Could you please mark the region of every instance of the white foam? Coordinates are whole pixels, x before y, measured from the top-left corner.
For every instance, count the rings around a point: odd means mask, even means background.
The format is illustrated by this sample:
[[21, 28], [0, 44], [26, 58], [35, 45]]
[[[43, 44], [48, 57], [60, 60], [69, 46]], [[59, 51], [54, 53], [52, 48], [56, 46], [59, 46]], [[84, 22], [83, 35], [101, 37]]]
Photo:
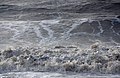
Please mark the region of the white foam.
[[[72, 31], [79, 25], [85, 22], [86, 22], [90, 20], [87, 18], [83, 18], [82, 19], [78, 19], [78, 20], [74, 22], [76, 23], [73, 23], [70, 29], [66, 32], [64, 34], [62, 38], [66, 38], [69, 39], [70, 35], [74, 35], [70, 33]], [[76, 34], [77, 34], [77, 33], [76, 32]]]
[[120, 76], [118, 75], [104, 74], [103, 75], [101, 74], [102, 75], [88, 74], [81, 74], [83, 73], [79, 74], [62, 74], [58, 73], [44, 72], [10, 72], [12, 73], [0, 74], [0, 77], [3, 78], [9, 78], [7, 77], [14, 78], [119, 78]]
[[102, 26], [99, 20], [98, 22], [99, 26], [98, 26], [100, 30], [99, 37], [100, 35], [100, 34], [104, 32], [103, 28], [102, 30]]
[[57, 20], [42, 20], [41, 23], [46, 24], [55, 24], [59, 23], [59, 20], [55, 19]]

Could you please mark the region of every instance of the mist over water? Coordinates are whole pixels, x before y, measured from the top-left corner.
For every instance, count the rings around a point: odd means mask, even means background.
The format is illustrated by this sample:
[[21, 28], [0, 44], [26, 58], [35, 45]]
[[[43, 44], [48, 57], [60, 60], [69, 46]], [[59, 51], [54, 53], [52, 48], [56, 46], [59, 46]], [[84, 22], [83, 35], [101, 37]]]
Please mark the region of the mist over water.
[[[104, 1], [94, 0], [89, 1], [87, 0], [34, 0], [0, 0], [0, 55], [0, 73], [3, 73], [0, 77], [21, 78], [78, 78], [84, 78], [82, 77], [91, 78], [119, 78], [120, 70], [119, 72], [120, 66], [120, 28], [120, 2], [116, 0], [108, 0]], [[31, 70], [37, 71], [35, 65], [32, 67], [31, 60], [33, 60], [33, 56], [36, 64], [36, 58], [39, 65], [38, 70], [45, 70], [45, 72], [10, 72], [4, 74], [3, 72], [18, 70], [19, 71], [33, 71]], [[54, 72], [58, 69], [63, 72], [67, 71], [78, 72], [72, 75], [67, 74], [55, 73], [50, 72]], [[74, 61], [76, 68], [71, 69], [71, 64], [72, 66]], [[22, 59], [26, 62], [19, 65]], [[17, 60], [14, 63], [13, 58], [15, 56]], [[9, 67], [9, 64], [16, 67]], [[64, 62], [67, 66], [68, 63], [68, 67], [65, 66], [64, 67]], [[5, 50], [9, 48], [13, 50]], [[102, 64], [103, 68], [99, 68]], [[102, 59], [105, 63], [101, 62]], [[65, 71], [61, 68], [65, 68]], [[119, 74], [117, 75], [111, 75], [113, 74]], [[47, 73], [46, 71], [51, 71]], [[104, 72], [105, 70], [104, 74], [100, 74]], [[5, 64], [7, 67], [4, 67]], [[28, 66], [28, 68], [24, 67]], [[4, 68], [6, 69], [3, 71]], [[96, 60], [95, 61], [90, 60]], [[89, 62], [87, 62], [90, 61], [90, 65]], [[70, 69], [69, 65], [70, 63]], [[88, 74], [83, 74], [86, 73]]]

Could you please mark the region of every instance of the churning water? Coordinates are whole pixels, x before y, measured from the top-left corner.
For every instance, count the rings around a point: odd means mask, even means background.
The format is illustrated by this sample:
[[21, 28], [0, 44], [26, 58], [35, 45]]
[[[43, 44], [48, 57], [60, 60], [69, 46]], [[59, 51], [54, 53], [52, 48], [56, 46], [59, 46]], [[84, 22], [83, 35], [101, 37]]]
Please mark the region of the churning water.
[[[106, 0], [111, 2], [111, 3], [98, 0], [98, 1], [90, 0], [92, 1], [84, 0], [28, 0], [0, 0], [0, 57], [0, 74], [1, 78], [120, 78], [119, 73], [120, 75], [120, 17], [120, 3], [113, 0]], [[17, 69], [26, 68], [27, 65], [29, 70], [32, 66], [34, 69], [35, 63], [41, 69], [43, 65], [43, 70], [48, 71], [47, 68], [51, 70], [53, 69], [57, 70], [56, 68], [64, 67], [64, 63], [67, 65], [66, 70], [74, 72], [72, 69], [72, 65], [74, 68], [74, 70], [79, 70], [80, 73], [75, 74], [71, 73], [63, 74], [59, 73], [43, 72], [13, 72], [3, 73], [4, 70], [5, 72], [14, 70], [14, 68]], [[114, 73], [119, 75], [105, 74], [98, 74], [94, 71], [100, 72], [106, 70], [105, 73]], [[98, 47], [97, 47], [93, 47], [90, 51], [90, 46], [98, 41], [99, 43]], [[86, 70], [94, 73], [95, 74], [82, 74]], [[14, 50], [3, 50], [7, 48], [10, 48]], [[15, 49], [20, 47], [28, 49], [17, 49]], [[34, 49], [35, 47], [39, 47], [39, 49]], [[54, 67], [49, 68], [52, 64]], [[92, 64], [88, 64], [87, 60], [88, 61]], [[31, 52], [28, 55], [27, 52]], [[34, 60], [32, 64], [31, 60]], [[73, 62], [75, 62], [75, 68]], [[98, 68], [102, 66], [104, 68]], [[93, 70], [91, 69], [93, 65]], [[95, 53], [93, 49], [94, 49], [95, 48]], [[89, 57], [91, 58], [89, 61]], [[55, 48], [53, 47], [58, 46]], [[22, 59], [22, 64], [21, 62]], [[86, 65], [87, 62], [87, 67]]]

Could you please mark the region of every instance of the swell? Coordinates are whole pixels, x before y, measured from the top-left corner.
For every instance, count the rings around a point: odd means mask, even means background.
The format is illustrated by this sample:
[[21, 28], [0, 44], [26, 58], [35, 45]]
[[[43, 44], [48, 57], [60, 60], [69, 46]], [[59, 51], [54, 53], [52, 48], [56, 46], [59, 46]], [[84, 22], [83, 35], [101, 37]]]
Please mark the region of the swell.
[[[28, 20], [35, 21], [49, 19], [54, 19], [58, 17], [65, 19], [73, 18], [77, 18], [82, 16], [86, 17], [84, 16], [90, 16], [90, 15], [94, 16], [105, 15], [105, 16], [110, 15], [119, 15], [120, 10], [119, 9], [120, 5], [119, 1], [118, 3], [114, 3], [98, 2], [76, 1], [78, 0], [74, 1], [56, 1], [58, 2], [54, 1], [43, 1], [33, 2], [29, 3], [27, 0], [24, 2], [15, 1], [17, 2], [15, 5], [14, 1], [9, 3], [9, 0], [8, 2], [4, 2], [0, 4], [0, 15], [1, 19], [0, 20], [19, 20], [24, 21]], [[25, 3], [27, 4], [24, 4]]]

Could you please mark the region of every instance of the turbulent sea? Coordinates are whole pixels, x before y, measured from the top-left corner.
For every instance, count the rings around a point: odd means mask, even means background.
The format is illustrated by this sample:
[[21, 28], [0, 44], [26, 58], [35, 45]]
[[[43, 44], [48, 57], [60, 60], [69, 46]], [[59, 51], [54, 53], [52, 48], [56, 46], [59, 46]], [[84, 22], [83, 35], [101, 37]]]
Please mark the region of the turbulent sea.
[[[50, 50], [54, 49], [55, 46], [58, 46], [55, 48], [63, 48], [67, 46], [76, 46], [80, 48], [81, 49], [85, 49], [89, 50], [91, 45], [92, 45], [97, 42], [102, 46], [106, 47], [110, 47], [112, 46], [120, 48], [120, 2], [106, 2], [102, 1], [102, 2], [95, 0], [97, 1], [91, 0], [92, 1], [84, 0], [33, 0], [0, 0], [0, 49], [1, 55], [3, 50], [10, 48], [14, 50], [15, 49], [19, 47], [31, 49], [30, 48], [40, 47], [43, 50], [49, 49]], [[73, 74], [69, 73], [64, 74], [51, 72], [9, 72], [1, 74], [0, 75], [1, 78], [84, 78], [120, 78], [119, 73], [120, 75], [120, 70], [119, 72], [120, 66], [118, 62], [118, 68], [117, 75], [109, 74], [98, 74], [94, 74], [77, 73]], [[0, 61], [0, 66], [2, 65], [2, 61], [6, 61], [6, 57], [4, 60], [3, 56], [0, 56], [1, 60]], [[120, 50], [118, 50], [118, 55], [117, 60], [120, 61]], [[2, 72], [2, 67], [0, 67], [0, 71]], [[61, 50], [65, 50], [67, 49], [63, 49]]]

